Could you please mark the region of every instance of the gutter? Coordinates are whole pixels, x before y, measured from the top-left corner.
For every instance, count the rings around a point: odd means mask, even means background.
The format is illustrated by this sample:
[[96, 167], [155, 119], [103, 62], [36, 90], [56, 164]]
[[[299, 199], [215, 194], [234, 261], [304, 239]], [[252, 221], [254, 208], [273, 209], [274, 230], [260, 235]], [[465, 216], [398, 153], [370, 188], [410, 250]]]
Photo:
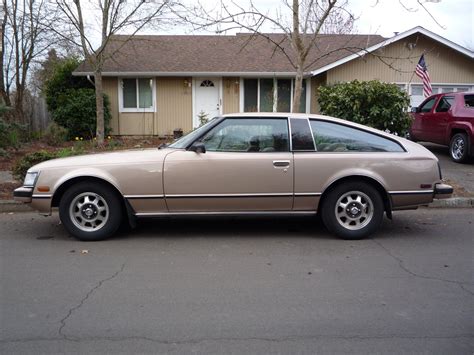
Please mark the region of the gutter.
[[[162, 72], [158, 71], [140, 72], [117, 72], [119, 71], [112, 72], [107, 72], [105, 71], [101, 73], [103, 77], [143, 77], [147, 76], [158, 77], [213, 77], [217, 76], [222, 77], [242, 77], [253, 78], [257, 77], [262, 78], [285, 77], [295, 77], [297, 73], [295, 72]], [[84, 71], [86, 72], [75, 71], [71, 74], [74, 76], [88, 76], [93, 75], [93, 72]], [[306, 78], [311, 76], [311, 72], [304, 72], [302, 76]]]

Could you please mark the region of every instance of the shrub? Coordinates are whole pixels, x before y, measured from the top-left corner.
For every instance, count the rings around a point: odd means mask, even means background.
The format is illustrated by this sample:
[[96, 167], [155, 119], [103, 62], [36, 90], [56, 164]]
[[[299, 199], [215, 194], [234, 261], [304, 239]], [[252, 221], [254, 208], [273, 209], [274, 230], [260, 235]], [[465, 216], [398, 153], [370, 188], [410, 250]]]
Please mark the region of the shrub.
[[17, 161], [13, 166], [12, 173], [15, 179], [21, 181], [24, 177], [28, 169], [34, 165], [44, 161], [56, 158], [56, 153], [52, 152], [48, 152], [43, 150], [27, 154]]
[[26, 140], [27, 136], [27, 127], [24, 125], [12, 122], [12, 123], [7, 122], [0, 117], [0, 148], [12, 148], [16, 149], [20, 147], [22, 141]]
[[[79, 136], [87, 138], [91, 138], [95, 136], [96, 128], [96, 113], [95, 90], [93, 86], [86, 78], [73, 76], [72, 73], [81, 62], [75, 58], [69, 58], [58, 63], [53, 70], [51, 75], [44, 85], [44, 91], [48, 108], [53, 120], [60, 125], [68, 129], [69, 134], [68, 138]], [[106, 134], [108, 133], [108, 123], [111, 117], [108, 97], [104, 94], [104, 119]]]
[[[88, 88], [81, 88], [79, 89], [71, 89], [59, 94], [57, 100], [58, 106], [52, 113], [52, 117], [54, 121], [68, 130], [69, 134], [68, 138], [73, 138], [77, 136], [88, 138], [94, 138], [96, 130], [96, 107], [95, 90]], [[110, 103], [107, 96], [104, 94], [104, 114], [105, 128], [110, 120]], [[109, 132], [106, 127], [106, 134]]]
[[43, 135], [43, 138], [46, 143], [51, 146], [58, 146], [60, 145], [67, 140], [68, 136], [68, 130], [54, 122], [51, 122], [46, 129]]
[[356, 80], [346, 83], [340, 83], [333, 85], [318, 88], [320, 95], [318, 100], [321, 107], [321, 113], [328, 115], [337, 117], [376, 128], [381, 130], [388, 131], [394, 134], [403, 135], [407, 132], [411, 121], [408, 112], [410, 102], [407, 93], [400, 90], [397, 85], [375, 81], [361, 81]]

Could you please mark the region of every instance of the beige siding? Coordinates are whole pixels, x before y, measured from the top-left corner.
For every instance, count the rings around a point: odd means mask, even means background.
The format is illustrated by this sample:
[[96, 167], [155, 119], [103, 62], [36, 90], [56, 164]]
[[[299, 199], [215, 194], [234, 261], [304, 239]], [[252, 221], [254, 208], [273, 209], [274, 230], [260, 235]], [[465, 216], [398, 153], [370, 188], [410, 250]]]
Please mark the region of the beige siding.
[[185, 84], [191, 82], [191, 78], [156, 78], [156, 112], [119, 112], [119, 90], [117, 78], [103, 78], [104, 91], [109, 97], [111, 105], [112, 120], [111, 121], [112, 134], [119, 135], [160, 135], [158, 136], [172, 135], [174, 129], [181, 129], [185, 132], [192, 130], [192, 88]]
[[376, 56], [368, 54], [362, 58], [359, 58], [335, 68], [327, 72], [327, 84], [355, 80], [371, 80], [376, 79], [388, 82], [398, 82], [402, 83], [409, 82], [419, 83], [420, 79], [416, 75], [412, 76], [417, 63], [422, 53], [424, 53], [432, 83], [465, 83], [470, 84], [474, 83], [474, 60], [450, 48], [419, 34], [415, 34], [378, 50]]
[[310, 101], [311, 99], [310, 106], [310, 113], [314, 114], [320, 112], [320, 109], [318, 101], [319, 95], [319, 89], [318, 91], [319, 86], [327, 84], [326, 83], [326, 73], [324, 73], [317, 76], [311, 78], [311, 92]]
[[174, 129], [181, 129], [185, 132], [192, 130], [192, 88], [186, 84], [192, 82], [191, 78], [157, 78], [156, 82], [157, 100], [157, 106], [156, 121], [154, 135], [172, 135]]
[[225, 114], [230, 113], [234, 113], [239, 112], [239, 105], [240, 87], [240, 83], [239, 78], [235, 77], [236, 78], [223, 78], [223, 113]]

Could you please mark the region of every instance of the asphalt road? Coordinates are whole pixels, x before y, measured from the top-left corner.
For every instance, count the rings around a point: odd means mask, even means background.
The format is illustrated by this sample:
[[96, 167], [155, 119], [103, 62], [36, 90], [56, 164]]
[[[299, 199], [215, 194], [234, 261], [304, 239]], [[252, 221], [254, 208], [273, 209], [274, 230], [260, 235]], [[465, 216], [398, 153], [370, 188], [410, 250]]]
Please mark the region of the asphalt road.
[[453, 182], [466, 191], [462, 194], [467, 197], [474, 196], [474, 158], [471, 158], [467, 163], [463, 164], [456, 163], [451, 160], [448, 147], [442, 146], [437, 144], [424, 142], [419, 142], [437, 156], [442, 170], [443, 178], [446, 179], [451, 183]]
[[137, 230], [105, 242], [85, 243], [72, 240], [58, 224], [58, 217], [43, 218], [34, 213], [0, 214], [0, 310], [0, 354], [102, 353], [247, 354], [382, 353], [472, 354], [474, 349], [473, 210], [423, 209], [396, 213], [394, 222], [386, 220], [381, 231], [372, 239], [351, 242], [333, 238], [312, 218], [251, 219], [247, 218], [147, 220], [142, 222]]

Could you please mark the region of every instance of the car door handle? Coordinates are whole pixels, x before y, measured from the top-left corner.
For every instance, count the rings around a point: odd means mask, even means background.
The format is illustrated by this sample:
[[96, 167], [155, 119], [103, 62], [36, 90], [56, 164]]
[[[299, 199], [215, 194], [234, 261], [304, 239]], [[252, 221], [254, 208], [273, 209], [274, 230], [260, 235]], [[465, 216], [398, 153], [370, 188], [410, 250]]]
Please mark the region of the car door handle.
[[277, 160], [273, 161], [273, 163], [274, 167], [288, 167], [290, 165], [290, 161], [288, 160]]

